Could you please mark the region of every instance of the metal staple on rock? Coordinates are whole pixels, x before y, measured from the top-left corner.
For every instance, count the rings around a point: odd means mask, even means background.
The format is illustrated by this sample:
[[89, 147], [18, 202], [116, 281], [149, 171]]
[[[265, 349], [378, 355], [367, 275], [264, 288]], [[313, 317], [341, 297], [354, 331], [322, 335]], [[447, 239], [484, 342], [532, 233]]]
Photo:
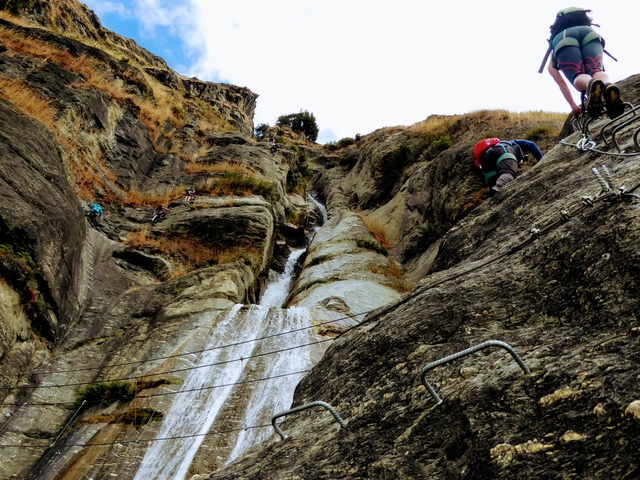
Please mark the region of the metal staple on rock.
[[277, 424], [276, 421], [280, 417], [295, 413], [314, 407], [318, 406], [323, 407], [329, 411], [334, 417], [338, 422], [342, 428], [347, 427], [347, 422], [342, 419], [341, 417], [333, 407], [327, 403], [322, 401], [315, 401], [304, 405], [285, 411], [277, 413], [273, 416], [271, 421], [274, 428], [283, 440], [287, 438], [287, 437]]
[[438, 360], [428, 364], [421, 370], [421, 379], [423, 384], [438, 405], [444, 401], [438, 396], [438, 395], [426, 379], [426, 373], [430, 370], [439, 366], [475, 352], [479, 350], [493, 346], [501, 347], [507, 350], [516, 361], [525, 374], [529, 374], [531, 373], [529, 369], [524, 363], [520, 357], [510, 345], [504, 342], [497, 340], [489, 340]]
[[640, 107], [635, 107], [629, 103], [625, 103], [625, 106], [629, 106], [631, 110], [608, 122], [601, 128], [600, 136], [608, 146], [610, 143], [605, 131], [609, 127], [613, 127], [610, 132], [611, 136], [610, 140], [612, 141], [619, 152], [623, 152], [616, 138], [616, 134], [624, 128], [635, 122], [640, 118], [636, 113], [640, 108]]

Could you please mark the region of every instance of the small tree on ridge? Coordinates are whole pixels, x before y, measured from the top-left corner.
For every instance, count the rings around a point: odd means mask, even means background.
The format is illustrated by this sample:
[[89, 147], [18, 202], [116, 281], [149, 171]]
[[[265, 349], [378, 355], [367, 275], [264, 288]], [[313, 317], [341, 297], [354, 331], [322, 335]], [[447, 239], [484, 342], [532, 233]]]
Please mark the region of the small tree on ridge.
[[315, 116], [310, 112], [302, 110], [298, 113], [283, 115], [277, 118], [276, 125], [281, 126], [289, 126], [293, 131], [301, 133], [311, 142], [315, 142], [318, 136], [319, 130], [317, 125]]

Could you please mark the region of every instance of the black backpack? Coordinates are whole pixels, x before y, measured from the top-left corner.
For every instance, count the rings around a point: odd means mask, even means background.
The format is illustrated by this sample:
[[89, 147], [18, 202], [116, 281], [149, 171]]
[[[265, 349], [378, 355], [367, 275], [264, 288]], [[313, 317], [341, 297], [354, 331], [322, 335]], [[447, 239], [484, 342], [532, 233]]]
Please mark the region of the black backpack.
[[[550, 37], [548, 40], [549, 46], [539, 69], [538, 73], [542, 73], [545, 65], [552, 50], [551, 44], [554, 37], [559, 33], [568, 28], [576, 26], [595, 26], [600, 27], [600, 25], [593, 23], [591, 16], [588, 14], [592, 11], [589, 9], [583, 9], [575, 7], [571, 7], [562, 10], [557, 13], [555, 21], [550, 27]], [[615, 61], [618, 60], [605, 50], [603, 51]]]
[[599, 27], [599, 25], [591, 23], [593, 22], [589, 14], [592, 10], [573, 7], [562, 10], [558, 12], [554, 23], [550, 27], [551, 36], [549, 41], [551, 41], [557, 34], [566, 29], [575, 26], [589, 26], [594, 25]]

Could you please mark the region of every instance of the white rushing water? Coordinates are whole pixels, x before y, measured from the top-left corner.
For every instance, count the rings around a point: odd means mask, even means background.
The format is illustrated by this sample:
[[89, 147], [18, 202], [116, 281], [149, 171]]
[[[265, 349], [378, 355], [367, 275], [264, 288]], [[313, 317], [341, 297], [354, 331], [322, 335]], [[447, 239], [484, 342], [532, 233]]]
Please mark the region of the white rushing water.
[[[157, 438], [194, 436], [175, 440], [151, 442], [134, 480], [184, 479], [195, 456], [221, 410], [236, 388], [242, 388], [241, 393], [246, 401], [243, 406], [236, 404], [234, 413], [243, 418], [238, 428], [242, 428], [232, 448], [227, 462], [237, 458], [247, 448], [273, 434], [272, 427], [245, 428], [269, 424], [270, 417], [277, 412], [290, 407], [295, 387], [304, 373], [287, 375], [296, 372], [303, 372], [311, 367], [309, 327], [312, 321], [307, 309], [293, 307], [286, 310], [280, 308], [289, 292], [291, 277], [295, 264], [304, 250], [293, 251], [282, 274], [268, 286], [260, 305], [253, 305], [241, 311], [242, 305], [236, 305], [216, 327], [196, 365], [204, 367], [191, 370], [178, 394], [164, 419]], [[260, 341], [244, 343], [223, 348], [216, 348], [261, 337]], [[240, 386], [230, 384], [257, 379], [265, 379]], [[282, 349], [303, 345], [303, 347], [286, 350]], [[205, 388], [213, 385], [224, 385], [217, 388]], [[276, 335], [283, 332], [292, 332], [284, 335]]]
[[301, 255], [307, 250], [305, 249], [300, 249], [298, 250], [293, 250], [288, 259], [282, 274], [271, 272], [272, 276], [270, 274], [270, 283], [265, 290], [261, 300], [260, 305], [281, 307], [288, 296], [291, 285], [292, 277], [296, 264]]
[[[227, 464], [242, 454], [246, 449], [255, 444], [266, 439], [273, 434], [273, 428], [269, 425], [271, 416], [280, 411], [289, 409], [292, 403], [295, 388], [303, 376], [302, 374], [285, 376], [257, 383], [246, 408], [244, 426], [267, 425], [266, 427], [246, 429], [242, 430], [228, 459]], [[309, 312], [306, 308], [293, 307], [286, 310], [278, 309], [274, 310], [279, 320], [276, 324], [280, 331], [294, 331], [285, 338], [276, 337], [268, 340], [269, 346], [266, 350], [272, 351], [279, 347], [308, 344], [310, 340], [309, 329], [305, 328], [311, 324], [311, 318]], [[311, 368], [310, 346], [302, 348], [281, 352], [276, 357], [268, 362], [263, 372], [263, 378], [276, 376], [285, 373], [302, 372]], [[264, 306], [259, 309], [269, 308]], [[263, 344], [262, 350], [266, 349]]]
[[327, 222], [328, 218], [328, 213], [326, 207], [317, 201], [315, 198], [308, 194], [307, 196], [309, 200], [311, 200], [318, 208], [321, 211], [322, 215], [322, 225]]

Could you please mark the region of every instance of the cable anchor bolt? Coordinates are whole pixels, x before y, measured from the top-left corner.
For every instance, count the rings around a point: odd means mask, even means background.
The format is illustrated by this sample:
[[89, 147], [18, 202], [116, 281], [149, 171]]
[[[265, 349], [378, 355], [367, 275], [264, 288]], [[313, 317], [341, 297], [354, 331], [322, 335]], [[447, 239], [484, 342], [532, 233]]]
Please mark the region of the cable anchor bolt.
[[593, 206], [594, 202], [593, 203], [593, 198], [589, 196], [584, 196], [582, 197], [581, 198], [581, 202], [586, 206]]
[[592, 172], [596, 178], [601, 188], [601, 193], [605, 193], [604, 194], [608, 193], [611, 189], [600, 173], [596, 167], [592, 167]]

